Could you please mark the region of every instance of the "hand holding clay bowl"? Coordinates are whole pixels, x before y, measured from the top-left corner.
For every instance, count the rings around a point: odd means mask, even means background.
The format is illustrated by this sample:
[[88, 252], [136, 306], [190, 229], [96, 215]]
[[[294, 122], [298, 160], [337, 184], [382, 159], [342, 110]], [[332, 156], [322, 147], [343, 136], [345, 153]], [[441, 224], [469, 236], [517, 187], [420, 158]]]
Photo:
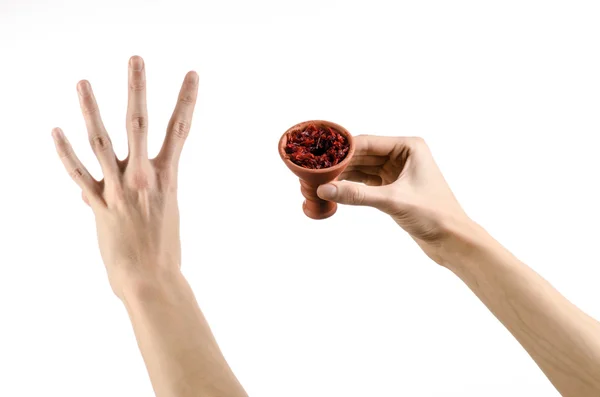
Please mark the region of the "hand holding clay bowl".
[[301, 122], [287, 130], [282, 136], [279, 142], [279, 154], [286, 165], [294, 174], [300, 178], [301, 191], [305, 199], [303, 206], [304, 214], [313, 219], [324, 219], [333, 215], [337, 209], [338, 204], [320, 199], [316, 192], [318, 186], [332, 181], [342, 173], [349, 163], [355, 149], [354, 141], [350, 133], [340, 125], [331, 122], [320, 120]]

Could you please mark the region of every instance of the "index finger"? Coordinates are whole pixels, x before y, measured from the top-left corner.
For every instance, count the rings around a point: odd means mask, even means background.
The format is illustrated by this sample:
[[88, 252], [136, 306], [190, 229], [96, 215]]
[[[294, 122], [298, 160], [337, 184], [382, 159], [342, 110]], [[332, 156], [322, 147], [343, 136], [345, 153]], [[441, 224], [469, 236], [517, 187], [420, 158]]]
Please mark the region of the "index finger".
[[396, 149], [400, 146], [406, 146], [411, 138], [403, 137], [393, 137], [369, 135], [359, 135], [354, 137], [356, 147], [355, 150], [355, 155], [388, 156]]
[[165, 140], [158, 156], [161, 161], [170, 162], [176, 164], [178, 161], [185, 141], [189, 133], [198, 92], [198, 84], [199, 78], [196, 72], [191, 71], [186, 76], [181, 88], [176, 106], [169, 123]]

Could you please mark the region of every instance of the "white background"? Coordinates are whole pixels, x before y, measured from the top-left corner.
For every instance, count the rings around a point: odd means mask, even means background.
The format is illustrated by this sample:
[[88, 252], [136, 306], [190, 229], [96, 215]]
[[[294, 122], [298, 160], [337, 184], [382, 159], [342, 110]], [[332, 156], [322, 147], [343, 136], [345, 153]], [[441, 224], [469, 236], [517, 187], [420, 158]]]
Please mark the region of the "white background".
[[600, 126], [600, 7], [597, 1], [286, 1], [69, 1], [40, 2], [0, 0], [0, 396], [151, 396], [151, 388], [124, 309], [110, 290], [96, 244], [93, 216], [55, 155], [50, 130], [60, 125], [89, 169], [100, 179], [99, 167], [89, 147], [74, 88], [80, 78], [92, 81], [104, 120], [120, 157], [126, 153], [127, 61], [131, 55], [143, 55], [147, 66], [151, 154], [158, 150], [182, 80], [188, 69], [200, 73], [200, 95], [191, 135], [183, 152], [180, 180], [184, 270], [231, 366], [250, 394], [257, 397], [406, 396], [557, 396], [556, 392], [515, 340], [455, 276], [429, 261], [397, 225], [381, 213], [365, 208], [341, 208], [329, 221], [311, 221], [302, 214], [299, 183], [278, 157], [276, 146], [281, 133], [296, 122], [321, 118], [340, 123], [355, 134], [424, 135], [460, 202], [474, 219], [588, 313], [600, 319], [598, 240], [598, 134]]

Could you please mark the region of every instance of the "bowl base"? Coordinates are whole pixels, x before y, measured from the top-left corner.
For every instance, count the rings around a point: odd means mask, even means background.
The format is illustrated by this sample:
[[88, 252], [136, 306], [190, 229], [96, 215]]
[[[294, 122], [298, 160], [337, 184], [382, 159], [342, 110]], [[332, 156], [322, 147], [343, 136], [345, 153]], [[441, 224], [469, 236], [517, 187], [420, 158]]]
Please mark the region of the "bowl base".
[[309, 203], [306, 201], [304, 201], [303, 206], [303, 210], [306, 216], [312, 219], [319, 220], [328, 218], [335, 214], [337, 210], [337, 204], [333, 202], [325, 201], [320, 203], [316, 203], [313, 201]]

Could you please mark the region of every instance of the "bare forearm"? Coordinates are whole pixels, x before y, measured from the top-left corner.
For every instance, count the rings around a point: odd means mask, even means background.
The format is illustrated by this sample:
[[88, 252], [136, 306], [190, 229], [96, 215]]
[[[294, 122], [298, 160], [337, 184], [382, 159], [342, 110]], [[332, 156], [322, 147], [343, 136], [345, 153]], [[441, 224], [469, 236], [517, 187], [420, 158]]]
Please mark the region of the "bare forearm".
[[133, 325], [135, 333], [157, 397], [185, 397], [189, 396], [224, 397], [247, 396], [227, 364], [218, 346], [187, 282], [181, 273], [175, 272], [161, 276], [159, 280], [154, 279], [134, 282], [127, 290], [123, 299]]
[[562, 395], [577, 397], [600, 396], [600, 323], [589, 317], [566, 299], [543, 278], [515, 257], [480, 228], [474, 224], [455, 235], [455, 241], [448, 246], [445, 265], [465, 282], [468, 286], [506, 327], [528, 352]]

